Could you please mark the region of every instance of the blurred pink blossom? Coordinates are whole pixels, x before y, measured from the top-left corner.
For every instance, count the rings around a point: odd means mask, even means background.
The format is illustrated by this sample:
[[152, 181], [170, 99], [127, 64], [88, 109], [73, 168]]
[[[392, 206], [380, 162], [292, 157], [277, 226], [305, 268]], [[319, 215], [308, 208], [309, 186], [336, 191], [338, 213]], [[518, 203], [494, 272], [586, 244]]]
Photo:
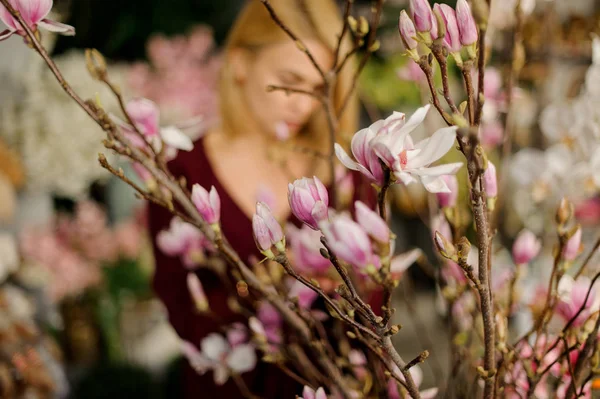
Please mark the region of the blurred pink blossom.
[[215, 45], [210, 27], [198, 26], [186, 36], [177, 36], [170, 38], [160, 35], [152, 37], [147, 44], [147, 55], [150, 63], [139, 63], [132, 66], [129, 76], [129, 84], [136, 94], [152, 100], [157, 103], [160, 109], [181, 118], [188, 118], [202, 116], [204, 124], [210, 124], [217, 113], [217, 92], [218, 74], [221, 64], [221, 56], [213, 53]]

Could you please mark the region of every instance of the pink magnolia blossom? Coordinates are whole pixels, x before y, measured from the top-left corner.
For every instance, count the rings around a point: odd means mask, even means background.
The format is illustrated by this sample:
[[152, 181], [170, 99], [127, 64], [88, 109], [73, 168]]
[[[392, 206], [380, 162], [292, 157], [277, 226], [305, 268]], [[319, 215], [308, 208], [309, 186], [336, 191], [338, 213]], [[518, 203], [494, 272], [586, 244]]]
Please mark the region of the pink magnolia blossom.
[[122, 129], [126, 137], [134, 147], [145, 148], [148, 144], [158, 151], [161, 147], [163, 141], [169, 150], [167, 153], [169, 159], [175, 158], [176, 150], [182, 150], [189, 151], [193, 149], [193, 144], [191, 139], [177, 127], [171, 126], [161, 127], [159, 123], [160, 113], [158, 106], [152, 101], [144, 98], [136, 98], [128, 102], [126, 106], [126, 111], [136, 127], [142, 135], [144, 139], [137, 134], [133, 126], [114, 115], [111, 115], [111, 119]]
[[266, 338], [270, 344], [277, 345], [283, 341], [282, 332], [283, 319], [277, 310], [272, 305], [267, 302], [262, 302], [259, 307], [257, 313], [257, 317], [264, 329]]
[[[71, 26], [60, 23], [46, 18], [50, 12], [53, 6], [53, 0], [8, 0], [12, 7], [20, 14], [27, 25], [35, 32], [39, 26], [46, 30], [68, 36], [75, 36], [75, 29]], [[15, 34], [26, 37], [26, 31], [21, 25], [4, 6], [0, 3], [0, 19], [9, 29], [0, 32], [0, 42]]]
[[210, 192], [209, 192], [203, 187], [198, 184], [194, 184], [192, 187], [192, 194], [191, 199], [204, 221], [209, 224], [217, 224], [220, 219], [220, 215], [221, 205], [220, 198], [214, 186], [212, 186]]
[[288, 296], [291, 298], [298, 298], [298, 305], [302, 308], [309, 309], [318, 296], [316, 292], [299, 281], [295, 280], [292, 284], [290, 288]]
[[449, 52], [459, 52], [462, 46], [460, 40], [458, 25], [455, 11], [451, 7], [446, 4], [435, 4], [434, 7], [435, 12], [439, 13], [444, 23], [446, 31], [443, 41], [444, 46], [448, 49]]
[[460, 32], [460, 41], [463, 46], [468, 46], [476, 43], [478, 36], [477, 26], [475, 21], [471, 10], [469, 5], [466, 0], [458, 0], [456, 7], [456, 14], [459, 32]]
[[[155, 35], [147, 42], [147, 53], [150, 64], [140, 63], [136, 64], [130, 69], [129, 78], [129, 83], [136, 94], [154, 101], [159, 107], [161, 111], [178, 118], [202, 118], [201, 129], [208, 127], [216, 121], [218, 113], [217, 89], [218, 83], [218, 75], [222, 60], [221, 55], [213, 51], [215, 47], [212, 31], [209, 27], [200, 25], [194, 28], [189, 35], [168, 38], [162, 35]], [[195, 125], [195, 135], [203, 133]]]
[[374, 259], [371, 242], [367, 233], [359, 224], [355, 222], [346, 215], [341, 214], [335, 216], [330, 223], [325, 222], [321, 224], [321, 230], [334, 254], [340, 259], [360, 270], [364, 270], [368, 265], [373, 265]]
[[394, 112], [391, 116], [384, 120], [380, 120], [375, 122], [368, 127], [357, 132], [353, 137], [351, 143], [351, 151], [355, 160], [351, 159], [342, 146], [336, 143], [335, 148], [336, 155], [343, 165], [352, 170], [360, 172], [380, 187], [384, 185], [384, 174], [378, 157], [372, 146], [375, 137], [399, 125], [404, 123], [404, 113]]
[[157, 234], [156, 241], [158, 248], [164, 253], [169, 256], [180, 256], [185, 266], [189, 268], [195, 267], [202, 258], [204, 250], [213, 250], [212, 246], [199, 229], [192, 225], [183, 221], [175, 216], [171, 221], [168, 230], [163, 230]]
[[250, 344], [239, 344], [232, 346], [222, 335], [215, 333], [211, 333], [200, 342], [201, 352], [192, 344], [184, 341], [182, 345], [182, 351], [192, 366], [198, 374], [202, 375], [211, 370], [213, 371], [215, 384], [222, 385], [228, 380], [230, 375], [242, 374], [255, 368], [257, 360], [254, 347]]
[[430, 4], [428, 0], [410, 0], [410, 8], [412, 19], [418, 32], [430, 32], [432, 38], [437, 38], [437, 21], [434, 15]]
[[320, 240], [321, 235], [320, 232], [316, 231], [305, 225], [299, 228], [291, 224], [286, 226], [286, 237], [290, 244], [290, 248], [294, 267], [300, 272], [312, 275], [321, 275], [326, 273], [332, 266], [330, 261], [321, 255], [320, 250], [322, 247]]
[[412, 50], [416, 49], [417, 45], [416, 37], [417, 35], [416, 29], [414, 24], [406, 12], [407, 11], [402, 10], [400, 14], [398, 27], [401, 38], [406, 50]]
[[356, 219], [357, 223], [368, 233], [370, 237], [379, 242], [385, 244], [389, 243], [390, 239], [390, 230], [386, 222], [380, 216], [361, 201], [355, 201]]
[[310, 179], [305, 177], [297, 180], [292, 184], [288, 184], [288, 198], [291, 210], [298, 219], [317, 231], [319, 222], [323, 221], [328, 219], [328, 211], [329, 199], [327, 189], [317, 177]]
[[381, 160], [393, 171], [395, 178], [406, 184], [414, 183], [418, 180], [423, 184], [426, 190], [433, 193], [450, 191], [441, 176], [455, 173], [462, 166], [461, 162], [435, 166], [429, 166], [434, 162], [438, 160], [452, 148], [455, 142], [456, 126], [439, 129], [430, 137], [414, 145], [410, 133], [423, 122], [430, 107], [429, 104], [418, 109], [406, 123], [399, 121], [385, 131], [381, 132], [373, 140], [372, 147]]
[[586, 297], [591, 281], [588, 277], [580, 277], [575, 281], [570, 275], [566, 275], [561, 278], [558, 286], [559, 300], [556, 306], [556, 314], [563, 320], [567, 322], [576, 315], [585, 302], [585, 306], [580, 314], [574, 321], [573, 325], [580, 326], [586, 321], [588, 317], [600, 307], [598, 299], [594, 288], [592, 288], [586, 302]]
[[397, 77], [400, 79], [417, 83], [426, 81], [426, 77], [424, 73], [418, 64], [413, 60], [409, 59], [405, 65], [396, 71]]
[[269, 251], [274, 244], [280, 251], [285, 252], [285, 238], [281, 227], [273, 215], [268, 205], [258, 202], [256, 206], [256, 212], [253, 217], [252, 222], [253, 232], [257, 246], [262, 252]]
[[531, 260], [537, 256], [541, 249], [541, 243], [531, 231], [525, 229], [520, 232], [515, 241], [512, 248], [512, 254], [514, 262], [518, 265], [521, 264], [528, 264]]

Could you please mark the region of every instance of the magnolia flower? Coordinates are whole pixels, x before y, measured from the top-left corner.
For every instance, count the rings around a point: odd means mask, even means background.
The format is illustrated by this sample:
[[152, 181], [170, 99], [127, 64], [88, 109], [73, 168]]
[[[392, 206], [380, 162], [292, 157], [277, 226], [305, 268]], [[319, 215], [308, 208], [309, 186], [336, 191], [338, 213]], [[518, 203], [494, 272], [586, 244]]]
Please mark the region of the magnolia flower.
[[327, 189], [317, 177], [310, 179], [305, 177], [297, 180], [292, 184], [288, 184], [288, 198], [291, 210], [298, 219], [314, 229], [318, 230], [318, 223], [328, 218], [328, 211], [329, 199]]
[[243, 344], [231, 345], [222, 335], [215, 333], [210, 334], [201, 341], [201, 353], [191, 343], [183, 341], [182, 348], [183, 353], [189, 361], [198, 374], [202, 375], [208, 371], [213, 370], [215, 384], [222, 385], [228, 380], [230, 375], [235, 374], [241, 374], [254, 369], [257, 360], [255, 350], [253, 346], [249, 344]]
[[403, 120], [395, 120], [393, 124], [388, 122], [389, 128], [381, 132], [369, 143], [375, 153], [386, 165], [392, 169], [394, 176], [405, 184], [409, 184], [420, 180], [426, 190], [433, 193], [450, 191], [441, 176], [455, 173], [462, 166], [461, 162], [429, 167], [432, 163], [438, 160], [450, 150], [455, 143], [456, 126], [442, 128], [435, 132], [432, 137], [423, 140], [414, 145], [410, 134], [418, 125], [422, 123], [430, 107], [429, 104], [418, 109], [405, 124]]
[[458, 27], [460, 35], [460, 41], [464, 46], [468, 46], [473, 44], [477, 42], [478, 37], [477, 26], [472, 13], [469, 5], [466, 0], [458, 0], [456, 7], [456, 14]]
[[133, 122], [138, 131], [143, 135], [143, 139], [136, 133], [134, 127], [114, 115], [110, 115], [111, 119], [122, 129], [126, 137], [134, 147], [145, 148], [148, 142], [156, 151], [160, 150], [163, 141], [168, 147], [167, 158], [171, 159], [175, 157], [177, 150], [191, 151], [193, 148], [192, 140], [178, 128], [174, 126], [159, 127], [159, 118], [160, 114], [158, 106], [152, 101], [144, 98], [137, 98], [129, 101], [126, 106], [126, 112]]
[[301, 308], [308, 309], [310, 308], [312, 304], [316, 299], [318, 295], [316, 292], [299, 281], [295, 280], [290, 288], [288, 295], [291, 298], [298, 298], [298, 304]]
[[356, 219], [358, 224], [375, 240], [381, 243], [389, 243], [390, 237], [390, 230], [386, 222], [375, 212], [366, 205], [360, 201], [355, 201]]
[[305, 385], [302, 393], [302, 397], [299, 397], [299, 399], [327, 399], [327, 395], [322, 387], [319, 387], [316, 391], [311, 388]]
[[385, 120], [380, 120], [375, 122], [368, 127], [357, 132], [353, 137], [351, 143], [351, 150], [356, 161], [352, 160], [341, 146], [336, 143], [335, 148], [336, 155], [341, 162], [349, 169], [360, 172], [380, 187], [385, 184], [383, 170], [378, 157], [372, 146], [374, 138], [381, 133], [389, 131], [404, 123], [404, 113], [395, 112]]
[[363, 269], [373, 264], [373, 252], [370, 239], [367, 233], [362, 227], [347, 216], [339, 214], [335, 216], [330, 223], [325, 222], [321, 224], [321, 230], [326, 239], [328, 244], [336, 256], [342, 260], [359, 269]]
[[203, 253], [204, 249], [212, 249], [212, 246], [199, 229], [192, 225], [183, 221], [175, 216], [171, 221], [168, 230], [163, 230], [157, 234], [156, 241], [158, 248], [164, 253], [169, 256], [181, 256], [185, 266], [191, 268], [197, 265], [203, 258]]
[[437, 21], [432, 11], [431, 5], [430, 5], [428, 0], [410, 0], [410, 7], [412, 19], [418, 32], [429, 32], [432, 38], [437, 38]]
[[400, 14], [398, 25], [399, 32], [403, 43], [406, 50], [413, 50], [417, 47], [417, 43], [416, 38], [417, 34], [415, 26], [413, 22], [408, 15], [403, 9]]
[[253, 217], [252, 222], [253, 232], [257, 246], [262, 252], [269, 252], [272, 256], [271, 248], [274, 244], [281, 252], [285, 252], [285, 238], [281, 227], [271, 212], [270, 208], [265, 203], [258, 202], [256, 206], [256, 212]]
[[191, 198], [199, 213], [206, 223], [213, 225], [218, 223], [220, 219], [220, 214], [221, 204], [219, 195], [214, 186], [212, 186], [210, 192], [198, 184], [194, 184], [192, 188], [192, 193]]
[[390, 262], [390, 271], [392, 275], [397, 278], [403, 273], [423, 255], [422, 249], [415, 248], [411, 250], [393, 257]]
[[517, 265], [522, 264], [528, 264], [531, 260], [537, 256], [541, 249], [541, 243], [531, 231], [524, 229], [519, 234], [513, 245], [512, 250], [513, 260]]
[[291, 224], [286, 226], [286, 237], [290, 244], [291, 253], [293, 260], [293, 264], [298, 271], [312, 275], [317, 274], [317, 275], [326, 273], [332, 265], [329, 260], [323, 257], [320, 252], [322, 246], [320, 240], [321, 235], [319, 231], [316, 231], [304, 224], [300, 229]]
[[556, 306], [556, 314], [567, 323], [574, 316], [585, 303], [584, 309], [574, 321], [573, 326], [581, 326], [593, 312], [599, 309], [600, 298], [597, 298], [595, 290], [592, 288], [586, 302], [586, 296], [591, 284], [591, 280], [586, 277], [579, 277], [576, 281], [570, 275], [564, 275], [561, 279], [558, 285], [559, 300]]
[[[67, 36], [71, 36], [75, 35], [75, 29], [71, 26], [60, 23], [46, 18], [52, 8], [53, 4], [53, 0], [8, 0], [12, 7], [20, 14], [27, 25], [35, 32], [38, 26], [52, 32], [59, 33]], [[6, 39], [16, 33], [21, 36], [26, 37], [26, 33], [22, 26], [2, 4], [0, 4], [0, 19], [9, 29], [0, 32], [0, 41]]]
[[434, 11], [438, 13], [442, 18], [446, 31], [443, 41], [444, 46], [448, 49], [451, 53], [460, 51], [462, 46], [460, 39], [458, 25], [455, 11], [451, 7], [446, 4], [434, 4]]
[[484, 173], [483, 178], [484, 187], [486, 191], [487, 197], [496, 197], [498, 193], [497, 175], [495, 166], [492, 162], [488, 161], [488, 166]]

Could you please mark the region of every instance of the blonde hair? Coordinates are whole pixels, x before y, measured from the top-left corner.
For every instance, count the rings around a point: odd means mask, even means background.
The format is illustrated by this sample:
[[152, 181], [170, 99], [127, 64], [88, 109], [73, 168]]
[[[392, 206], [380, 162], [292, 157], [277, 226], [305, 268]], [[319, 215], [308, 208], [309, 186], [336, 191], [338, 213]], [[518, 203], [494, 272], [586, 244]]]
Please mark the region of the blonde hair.
[[[224, 49], [225, 62], [221, 71], [219, 93], [222, 129], [228, 134], [235, 135], [243, 131], [245, 118], [248, 118], [248, 109], [239, 93], [232, 66], [228, 59], [233, 50], [240, 48], [256, 51], [261, 47], [291, 39], [272, 19], [267, 10], [260, 0], [250, 0], [241, 11], [229, 33]], [[283, 23], [301, 40], [316, 39], [334, 53], [343, 24], [339, 10], [333, 0], [270, 0], [271, 5]], [[324, 111], [317, 110], [303, 130], [302, 135], [310, 139], [316, 149], [323, 150], [329, 141], [329, 132]], [[341, 109], [343, 100], [350, 90], [355, 65], [350, 61], [339, 74], [334, 90], [333, 100], [336, 111]], [[355, 96], [352, 96], [345, 110], [338, 120], [337, 134], [346, 136], [355, 132], [358, 124], [358, 104]], [[345, 40], [342, 45], [340, 58], [350, 49], [349, 40]]]

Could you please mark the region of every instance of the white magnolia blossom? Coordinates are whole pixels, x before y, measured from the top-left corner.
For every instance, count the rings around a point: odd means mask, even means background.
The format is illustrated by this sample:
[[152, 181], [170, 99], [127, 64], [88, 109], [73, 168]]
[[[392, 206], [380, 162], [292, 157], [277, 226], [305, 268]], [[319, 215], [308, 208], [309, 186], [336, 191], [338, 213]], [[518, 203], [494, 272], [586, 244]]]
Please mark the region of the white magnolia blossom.
[[184, 342], [182, 346], [183, 353], [188, 359], [192, 367], [201, 375], [210, 370], [214, 372], [214, 382], [218, 385], [223, 385], [228, 380], [230, 375], [235, 374], [241, 374], [251, 370], [255, 367], [257, 360], [255, 349], [251, 344], [244, 344], [230, 345], [226, 338], [221, 335], [213, 332], [203, 339], [200, 345], [201, 351], [198, 351], [195, 346], [188, 342]]

